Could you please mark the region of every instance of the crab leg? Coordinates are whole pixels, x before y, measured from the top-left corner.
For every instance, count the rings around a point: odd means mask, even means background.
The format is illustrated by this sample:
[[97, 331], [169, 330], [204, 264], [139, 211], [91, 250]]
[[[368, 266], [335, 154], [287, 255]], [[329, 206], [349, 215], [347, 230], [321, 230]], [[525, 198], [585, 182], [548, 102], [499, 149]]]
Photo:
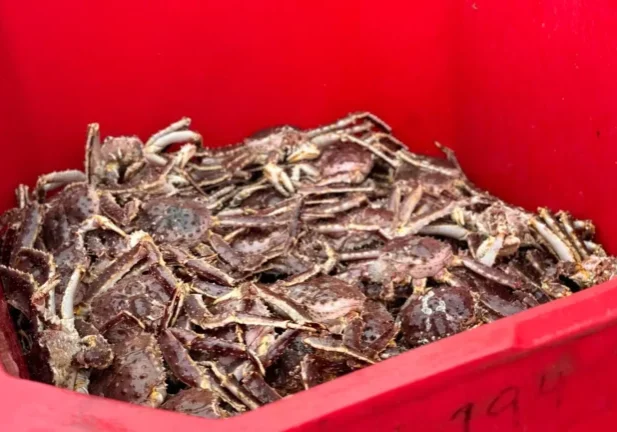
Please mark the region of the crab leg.
[[368, 186], [364, 186], [350, 187], [346, 186], [342, 187], [324, 187], [304, 186], [299, 188], [299, 192], [308, 195], [323, 195], [330, 194], [351, 193], [356, 192], [360, 193], [365, 192], [369, 193], [375, 191], [375, 187], [372, 185]]
[[522, 285], [521, 281], [510, 275], [497, 269], [486, 266], [473, 259], [466, 257], [460, 257], [458, 258], [466, 268], [483, 277], [492, 281], [509, 287], [513, 289], [521, 289]]
[[269, 386], [263, 377], [265, 374], [260, 374], [254, 371], [244, 374], [241, 381], [243, 386], [256, 398], [263, 404], [274, 402], [283, 398], [273, 388]]
[[354, 223], [346, 224], [340, 224], [318, 224], [312, 228], [315, 232], [324, 233], [345, 233], [349, 231], [359, 231], [376, 232], [382, 230], [382, 228], [380, 225], [372, 224], [358, 224]]
[[77, 373], [75, 378], [75, 382], [73, 386], [73, 390], [79, 393], [84, 394], [89, 394], [88, 388], [90, 381], [90, 375], [91, 371], [86, 369], [80, 369]]
[[379, 133], [373, 133], [364, 139], [367, 141], [367, 142], [380, 147], [384, 151], [389, 153], [393, 156], [396, 156], [396, 151], [389, 148], [381, 142], [382, 139], [386, 139], [400, 148], [406, 149], [408, 147], [401, 141], [392, 135], [388, 133], [377, 132]]
[[373, 259], [377, 258], [381, 255], [382, 251], [378, 249], [376, 250], [367, 250], [361, 251], [340, 253], [338, 256], [339, 260], [343, 262], [348, 261], [362, 260]]
[[20, 184], [15, 191], [15, 194], [18, 208], [21, 209], [25, 208], [27, 203], [30, 201], [29, 194], [29, 187], [26, 185]]
[[289, 221], [284, 219], [282, 220], [276, 218], [271, 215], [265, 216], [247, 216], [239, 215], [237, 216], [217, 216], [212, 218], [214, 226], [227, 227], [265, 228], [270, 228], [288, 225]]
[[319, 178], [320, 174], [319, 170], [318, 170], [311, 165], [306, 163], [300, 163], [292, 167], [292, 173], [291, 178], [293, 182], [300, 182], [302, 174], [308, 175], [307, 176], [312, 179], [316, 179]]
[[109, 342], [113, 342], [108, 333], [113, 327], [121, 323], [126, 322], [130, 322], [138, 326], [140, 329], [145, 330], [146, 328], [145, 324], [138, 318], [128, 311], [127, 310], [123, 310], [115, 316], [108, 321], [100, 330], [100, 334], [105, 335]]
[[179, 120], [170, 124], [170, 125], [163, 129], [162, 129], [151, 135], [145, 145], [146, 149], [152, 147], [154, 142], [163, 137], [171, 133], [183, 130], [189, 128], [191, 123], [191, 119], [187, 117], [184, 117]]
[[107, 217], [98, 215], [94, 215], [81, 223], [77, 231], [77, 235], [83, 236], [87, 232], [99, 229], [106, 229], [114, 232], [118, 234], [123, 237], [127, 237], [126, 233], [109, 219]]
[[598, 244], [591, 241], [584, 241], [585, 246], [589, 252], [590, 253], [601, 257], [605, 257], [607, 256], [606, 252], [601, 245]]
[[0, 264], [0, 276], [7, 302], [13, 307], [21, 312], [27, 317], [31, 318], [30, 302], [30, 298], [33, 294], [36, 283], [32, 275]]
[[396, 168], [400, 166], [400, 161], [391, 158], [384, 153], [373, 145], [368, 143], [353, 136], [352, 135], [344, 134], [341, 139], [344, 141], [350, 141], [363, 147], [370, 151], [377, 156], [382, 159], [390, 165]]
[[176, 171], [183, 171], [191, 159], [195, 156], [197, 147], [193, 144], [185, 144], [176, 152], [173, 158], [174, 163], [174, 167]]
[[36, 195], [40, 200], [44, 199], [46, 193], [59, 187], [73, 183], [78, 183], [86, 181], [86, 176], [83, 171], [75, 170], [67, 170], [65, 171], [55, 172], [40, 176], [37, 181], [36, 188], [35, 186]]
[[225, 202], [231, 199], [236, 188], [236, 185], [229, 185], [222, 188], [209, 196], [208, 199], [207, 206], [209, 210], [213, 210], [218, 208], [222, 206]]
[[40, 232], [43, 215], [42, 214], [40, 205], [32, 201], [25, 209], [19, 230], [17, 234], [9, 262], [11, 267], [15, 265], [15, 257], [21, 248], [32, 248]]
[[193, 294], [188, 296], [185, 300], [184, 309], [191, 323], [198, 325], [200, 325], [201, 322], [212, 319], [213, 315], [207, 308], [200, 295]]
[[557, 215], [562, 226], [566, 234], [579, 254], [582, 259], [586, 259], [589, 255], [587, 250], [581, 241], [576, 233], [574, 228], [570, 217], [568, 213], [561, 211]]
[[[300, 309], [288, 299], [273, 292], [269, 288], [255, 284], [251, 284], [256, 290], [259, 297], [267, 303], [277, 308], [294, 321], [300, 325], [300, 327], [295, 327], [306, 330], [311, 329], [308, 331], [314, 331], [314, 329], [307, 327], [302, 327], [302, 325], [312, 322], [312, 320], [305, 312]], [[287, 328], [293, 328], [292, 326]]]
[[417, 234], [421, 229], [435, 221], [451, 214], [454, 208], [462, 204], [459, 202], [451, 202], [444, 207], [440, 209], [418, 215], [410, 219], [406, 225], [399, 228], [393, 232], [389, 229], [381, 229], [379, 230], [382, 235], [388, 239], [391, 239], [395, 237]]
[[223, 239], [228, 243], [232, 243], [235, 238], [244, 233], [247, 231], [247, 228], [241, 227], [232, 231], [224, 236]]
[[74, 299], [82, 277], [85, 272], [84, 268], [80, 266], [77, 266], [70, 277], [66, 288], [64, 294], [61, 305], [60, 314], [65, 326], [68, 325], [73, 328], [74, 312]]
[[247, 351], [247, 347], [243, 344], [235, 342], [231, 342], [213, 337], [200, 335], [192, 341], [190, 345], [190, 350], [195, 351], [213, 354], [219, 356], [232, 356], [240, 358], [248, 358]]
[[528, 250], [524, 256], [525, 260], [530, 264], [539, 275], [543, 276], [546, 272], [546, 267], [542, 261], [541, 257], [538, 257], [539, 251], [535, 250]]
[[191, 163], [187, 170], [191, 171], [196, 171], [200, 172], [209, 171], [219, 171], [224, 169], [223, 165], [222, 165], [216, 160], [209, 160], [208, 163], [202, 161], [200, 164], [195, 163]]
[[299, 333], [299, 329], [289, 329], [286, 330], [274, 340], [274, 342], [269, 346], [267, 350], [261, 357], [261, 361], [262, 365], [266, 368], [270, 367], [283, 353], [287, 348], [294, 340]]
[[304, 203], [308, 206], [316, 206], [321, 205], [334, 204], [340, 202], [340, 200], [336, 198], [326, 198], [322, 199], [308, 200]]
[[354, 208], [360, 207], [360, 206], [368, 201], [368, 197], [364, 194], [352, 194], [352, 195], [334, 204], [321, 206], [318, 208], [313, 208], [304, 212], [301, 216], [301, 220], [305, 221], [309, 221], [318, 219], [331, 217], [335, 214], [345, 212]]
[[357, 121], [366, 119], [385, 130], [387, 132], [391, 132], [391, 127], [381, 119], [375, 115], [368, 112], [355, 112], [357, 113], [352, 113], [345, 117], [331, 124], [309, 130], [306, 133], [309, 138], [311, 138], [331, 132], [346, 128], [351, 125], [355, 124]]
[[463, 171], [461, 166], [455, 153], [452, 149], [436, 141], [435, 140], [435, 145], [446, 157], [449, 162], [458, 170], [459, 174], [464, 174], [464, 171]]
[[186, 174], [189, 179], [190, 183], [196, 185], [199, 189], [220, 184], [232, 178], [231, 174], [225, 172], [221, 173], [218, 177], [207, 178], [199, 180], [197, 180], [193, 177], [187, 172]]
[[274, 187], [278, 192], [285, 196], [288, 196], [296, 191], [292, 181], [284, 169], [277, 165], [278, 159], [278, 153], [272, 152], [268, 157], [265, 165], [263, 169], [263, 175]]
[[405, 197], [400, 207], [400, 210], [397, 216], [400, 225], [406, 225], [409, 223], [411, 216], [415, 210], [422, 197], [423, 193], [423, 189], [421, 185], [418, 185], [412, 192]]
[[223, 387], [219, 381], [219, 378], [215, 375], [213, 371], [204, 366], [202, 371], [204, 376], [207, 380], [208, 385], [208, 389], [218, 395], [222, 400], [228, 404], [235, 410], [240, 413], [245, 412], [247, 407], [237, 400], [228, 390]]
[[174, 375], [184, 383], [190, 386], [205, 389], [209, 388], [207, 380], [198, 366], [189, 355], [187, 351], [179, 340], [173, 334], [170, 330], [166, 330], [159, 336], [158, 340], [162, 355]]
[[139, 243], [127, 252], [116, 259], [97, 277], [90, 283], [89, 288], [84, 295], [83, 302], [87, 304], [93, 298], [97, 295], [103, 293], [109, 289], [127, 273], [138, 263], [143, 259], [148, 257], [148, 251], [143, 243]]
[[594, 236], [596, 231], [595, 226], [591, 220], [575, 220], [572, 224], [575, 230], [582, 232], [584, 238], [590, 238]]
[[198, 133], [188, 130], [180, 130], [171, 132], [154, 139], [144, 147], [144, 157], [151, 163], [162, 166], [167, 163], [167, 159], [158, 154], [171, 145], [181, 143], [202, 143], [202, 136]]
[[[401, 200], [402, 196], [402, 189], [401, 184], [395, 183], [389, 198], [388, 201], [388, 208], [394, 215], [398, 215], [400, 211]], [[398, 226], [398, 225], [396, 216], [393, 221], [393, 227]]]
[[202, 277], [208, 279], [213, 279], [217, 282], [222, 283], [228, 286], [233, 286], [237, 284], [236, 279], [221, 270], [201, 259], [192, 258], [183, 263], [186, 267]]
[[462, 227], [458, 225], [452, 224], [438, 224], [436, 225], [429, 225], [422, 228], [419, 232], [420, 234], [429, 235], [441, 236], [450, 238], [461, 241], [467, 240], [466, 239], [469, 234], [469, 231]]
[[235, 251], [221, 236], [213, 232], [209, 232], [209, 240], [212, 247], [217, 254], [226, 262], [234, 267], [239, 268], [243, 268], [243, 256]]
[[581, 261], [581, 257], [577, 250], [574, 246], [570, 241], [566, 234], [564, 234], [558, 224], [546, 208], [539, 208], [539, 214], [546, 224], [551, 230], [567, 247], [570, 251], [576, 261], [579, 262]]
[[217, 362], [204, 362], [205, 365], [209, 366], [212, 371], [220, 381], [221, 385], [248, 407], [251, 409], [255, 409], [260, 406], [259, 402], [251, 395], [243, 389], [234, 377], [224, 372]]
[[451, 177], [456, 177], [460, 175], [460, 172], [455, 168], [449, 168], [442, 166], [436, 165], [429, 160], [418, 156], [412, 153], [405, 149], [402, 149], [397, 152], [397, 158], [414, 166], [445, 175]]
[[572, 251], [565, 242], [564, 242], [552, 231], [535, 217], [532, 217], [529, 222], [530, 224], [549, 245], [552, 252], [561, 260], [571, 262], [576, 262], [576, 258]]
[[89, 183], [93, 183], [95, 176], [100, 169], [101, 151], [100, 128], [98, 123], [92, 123], [88, 125], [86, 144], [86, 152], [85, 171], [86, 179]]
[[229, 313], [209, 318], [205, 318], [200, 321], [198, 325], [205, 330], [214, 329], [226, 326], [230, 324], [236, 324], [249, 325], [264, 326], [289, 329], [289, 328], [315, 332], [314, 328], [301, 325], [288, 320], [284, 320], [243, 313]]
[[295, 275], [291, 278], [285, 280], [283, 283], [284, 286], [293, 286], [298, 284], [303, 283], [315, 276], [316, 276], [322, 272], [322, 268], [318, 265], [314, 265], [311, 269]]
[[371, 364], [376, 363], [355, 350], [345, 346], [342, 342], [328, 338], [312, 337], [303, 338], [303, 342], [307, 345], [315, 349], [343, 354], [364, 362]]
[[240, 205], [243, 201], [249, 197], [254, 193], [258, 191], [267, 189], [271, 186], [267, 184], [267, 179], [263, 179], [253, 185], [244, 187], [234, 195], [229, 205], [232, 207], [236, 207]]

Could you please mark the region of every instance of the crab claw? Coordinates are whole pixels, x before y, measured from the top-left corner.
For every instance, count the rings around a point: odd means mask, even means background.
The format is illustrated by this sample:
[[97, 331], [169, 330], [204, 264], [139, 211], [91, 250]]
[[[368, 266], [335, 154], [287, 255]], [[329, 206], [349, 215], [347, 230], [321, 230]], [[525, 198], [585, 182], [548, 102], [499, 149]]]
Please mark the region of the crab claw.
[[481, 263], [491, 268], [494, 264], [496, 259], [504, 244], [505, 235], [502, 232], [495, 237], [490, 237], [485, 240], [478, 248], [476, 252], [476, 259]]
[[298, 146], [297, 148], [293, 149], [287, 158], [287, 161], [291, 163], [296, 163], [305, 160], [310, 160], [319, 157], [321, 153], [318, 147], [314, 143], [307, 141]]
[[295, 188], [290, 178], [284, 170], [277, 165], [273, 163], [268, 163], [264, 166], [263, 173], [264, 171], [264, 176], [275, 188], [280, 193], [285, 196], [289, 196], [290, 194], [295, 192]]
[[187, 351], [182, 344], [174, 335], [170, 330], [165, 330], [159, 337], [159, 344], [163, 357], [174, 374], [181, 381], [190, 386], [204, 389], [208, 388], [208, 383], [203, 373], [194, 361], [190, 357]]

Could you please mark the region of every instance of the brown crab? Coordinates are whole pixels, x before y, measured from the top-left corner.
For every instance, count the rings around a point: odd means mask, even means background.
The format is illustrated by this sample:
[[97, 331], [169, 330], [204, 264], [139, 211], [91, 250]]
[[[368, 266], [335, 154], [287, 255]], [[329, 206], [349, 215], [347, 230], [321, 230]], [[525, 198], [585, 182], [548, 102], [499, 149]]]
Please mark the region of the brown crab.
[[458, 286], [454, 287], [438, 286], [418, 297], [411, 297], [401, 311], [401, 321], [402, 333], [406, 343], [411, 347], [425, 344], [463, 331], [477, 324], [478, 320], [477, 301], [468, 287]]
[[480, 213], [476, 213], [459, 208], [454, 214], [454, 219], [460, 224], [477, 234], [467, 238], [470, 249], [478, 261], [485, 265], [492, 266], [498, 257], [514, 255], [520, 247], [526, 247], [536, 244], [529, 225], [530, 215], [522, 209], [510, 206], [500, 201], [496, 201]]
[[331, 144], [322, 151], [318, 159], [312, 164], [305, 163], [293, 164], [291, 180], [299, 186], [302, 174], [306, 175], [315, 186], [326, 186], [334, 184], [359, 184], [365, 181], [372, 170], [374, 165], [374, 155], [367, 149], [349, 141], [339, 141]]
[[[184, 118], [153, 134], [144, 145], [139, 138], [126, 136], [116, 137], [107, 137], [101, 144], [99, 124], [95, 123], [89, 125], [86, 147], [86, 176], [90, 184], [115, 189], [122, 189], [122, 185], [130, 182], [137, 173], [158, 166], [170, 166], [170, 161], [159, 154], [172, 144], [181, 143], [201, 143], [201, 135], [189, 130], [190, 119]], [[174, 161], [173, 164], [184, 164], [188, 162], [186, 152], [191, 156], [191, 152], [186, 150], [180, 152], [181, 161]]]
[[373, 259], [351, 265], [346, 273], [336, 276], [344, 280], [360, 280], [369, 285], [377, 285], [379, 293], [379, 297], [385, 300], [393, 300], [396, 296], [396, 288], [410, 285], [415, 280], [419, 283], [424, 279], [437, 275], [453, 261], [453, 253], [451, 248], [448, 244], [430, 237], [410, 235], [405, 237], [401, 237], [391, 240], [382, 248], [378, 250], [378, 256]]
[[[263, 175], [281, 194], [286, 196], [295, 192], [295, 188], [288, 174], [278, 164], [282, 162], [294, 163], [317, 158], [320, 154], [322, 148], [340, 140], [343, 134], [355, 134], [370, 130], [376, 126], [389, 131], [389, 127], [382, 121], [370, 113], [354, 113], [330, 125], [306, 131], [301, 131], [291, 126], [272, 128], [259, 132], [244, 141], [242, 145], [226, 148], [211, 150], [202, 150], [200, 154], [209, 158], [218, 158], [223, 172], [229, 172], [232, 176], [250, 166], [255, 165], [263, 167]], [[212, 170], [212, 164], [206, 164], [208, 171]], [[222, 179], [229, 178], [223, 174]]]
[[108, 369], [92, 374], [89, 389], [90, 393], [94, 395], [103, 396], [132, 403], [156, 407], [162, 404], [166, 396], [165, 372], [160, 349], [153, 334], [143, 333], [124, 341], [113, 344], [114, 356], [113, 364]]
[[48, 382], [60, 387], [76, 389], [78, 376], [80, 368], [106, 368], [111, 362], [112, 356], [105, 340], [97, 334], [89, 334], [82, 337], [76, 328], [73, 310], [75, 294], [84, 271], [79, 265], [75, 268], [56, 307], [56, 287], [59, 282], [52, 256], [41, 251], [27, 250], [31, 263], [36, 262], [32, 258], [36, 255], [37, 271], [34, 275], [4, 266], [0, 266], [0, 273], [4, 280], [11, 280], [11, 285], [23, 291], [23, 296], [29, 299], [31, 311], [34, 344], [30, 355], [33, 360], [33, 375], [41, 381]]

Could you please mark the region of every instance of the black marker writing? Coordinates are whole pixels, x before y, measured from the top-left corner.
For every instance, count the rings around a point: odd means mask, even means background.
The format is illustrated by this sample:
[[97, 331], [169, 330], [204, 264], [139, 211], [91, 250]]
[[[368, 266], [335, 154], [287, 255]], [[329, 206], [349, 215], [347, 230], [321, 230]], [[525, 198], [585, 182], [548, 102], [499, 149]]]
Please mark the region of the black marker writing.
[[487, 415], [492, 416], [499, 416], [508, 411], [512, 411], [512, 422], [514, 427], [518, 427], [520, 423], [519, 418], [520, 411], [519, 400], [519, 395], [520, 391], [518, 387], [507, 387], [500, 392], [489, 404], [487, 410]]
[[555, 395], [556, 402], [556, 406], [560, 407], [562, 400], [563, 387], [565, 378], [565, 372], [561, 370], [554, 370], [554, 369], [543, 374], [540, 379], [539, 386], [539, 396], [545, 396], [553, 394]]
[[458, 418], [458, 417], [462, 417], [463, 423], [463, 427], [462, 432], [471, 432], [471, 420], [473, 412], [474, 404], [472, 403], [468, 403], [463, 406], [456, 411], [451, 417], [452, 422]]

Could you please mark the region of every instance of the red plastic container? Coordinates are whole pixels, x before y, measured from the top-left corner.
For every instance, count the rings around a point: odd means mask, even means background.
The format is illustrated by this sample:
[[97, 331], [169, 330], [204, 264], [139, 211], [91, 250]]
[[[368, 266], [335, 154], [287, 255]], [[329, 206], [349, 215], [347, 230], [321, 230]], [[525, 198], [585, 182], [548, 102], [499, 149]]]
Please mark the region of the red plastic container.
[[[608, 0], [490, 1], [486, 0], [414, 1], [328, 1], [294, 2], [279, 0], [206, 2], [200, 1], [0, 1], [0, 124], [1, 156], [0, 207], [12, 205], [12, 192], [19, 182], [32, 183], [41, 172], [77, 167], [82, 163], [87, 122], [99, 121], [104, 135], [137, 133], [142, 137], [187, 114], [211, 146], [236, 141], [259, 128], [284, 122], [311, 127], [357, 110], [371, 110], [390, 122], [398, 136], [418, 151], [435, 154], [434, 140], [455, 148], [463, 166], [475, 182], [506, 199], [529, 208], [540, 205], [570, 209], [576, 216], [594, 219], [610, 252], [617, 253], [617, 228], [613, 212], [617, 183], [617, 4]], [[18, 370], [10, 355], [11, 329], [3, 322], [0, 355], [6, 371], [0, 371], [0, 431], [102, 431], [106, 432], [192, 430], [225, 431], [442, 431], [446, 432], [511, 431], [612, 431], [617, 420], [617, 281], [416, 350], [236, 418], [211, 421], [81, 395], [9, 376]]]

